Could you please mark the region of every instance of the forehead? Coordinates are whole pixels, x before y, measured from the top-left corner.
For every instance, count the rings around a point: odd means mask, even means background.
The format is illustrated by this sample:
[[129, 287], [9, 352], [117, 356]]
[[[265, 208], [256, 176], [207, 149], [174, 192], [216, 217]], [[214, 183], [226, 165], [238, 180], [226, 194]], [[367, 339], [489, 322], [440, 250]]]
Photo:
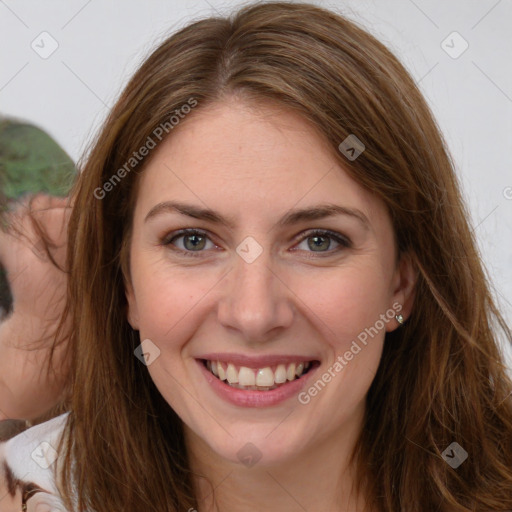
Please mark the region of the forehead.
[[267, 214], [273, 217], [294, 206], [303, 207], [321, 202], [337, 203], [349, 207], [361, 209], [369, 217], [378, 217], [385, 213], [384, 205], [373, 195], [349, 176], [327, 142], [311, 123], [295, 112], [272, 104], [250, 103], [232, 98], [201, 109], [201, 105], [174, 129], [169, 137], [161, 142], [141, 176], [137, 205], [146, 212], [157, 203], [174, 199], [183, 199], [217, 208], [222, 207], [234, 215], [253, 214], [261, 218]]

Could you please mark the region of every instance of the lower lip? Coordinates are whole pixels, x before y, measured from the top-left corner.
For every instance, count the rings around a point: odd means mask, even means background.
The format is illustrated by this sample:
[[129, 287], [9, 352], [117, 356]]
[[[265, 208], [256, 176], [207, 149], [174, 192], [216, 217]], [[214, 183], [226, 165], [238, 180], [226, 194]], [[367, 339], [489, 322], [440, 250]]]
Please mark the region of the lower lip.
[[300, 378], [293, 381], [289, 381], [275, 389], [266, 391], [248, 390], [237, 389], [230, 386], [213, 375], [205, 366], [202, 360], [196, 360], [201, 370], [207, 381], [216, 393], [223, 399], [235, 405], [245, 407], [267, 407], [279, 404], [292, 397], [297, 395], [305, 386], [310, 377], [316, 370], [318, 366], [312, 367], [308, 372]]

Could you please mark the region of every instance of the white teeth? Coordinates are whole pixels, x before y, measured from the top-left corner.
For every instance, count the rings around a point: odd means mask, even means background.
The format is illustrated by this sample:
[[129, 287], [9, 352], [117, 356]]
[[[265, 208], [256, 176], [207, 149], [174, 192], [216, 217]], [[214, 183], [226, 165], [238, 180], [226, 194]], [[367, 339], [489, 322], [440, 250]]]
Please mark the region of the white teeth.
[[287, 371], [287, 378], [290, 382], [291, 381], [295, 379], [295, 363], [292, 363], [288, 366]]
[[229, 363], [227, 368], [226, 375], [227, 379], [230, 384], [237, 383], [239, 382], [239, 375], [235, 367], [232, 363]]
[[243, 386], [252, 386], [256, 385], [256, 378], [253, 370], [250, 369], [242, 366], [240, 369], [238, 378], [239, 380], [239, 384]]
[[207, 369], [221, 380], [226, 382], [233, 387], [240, 389], [265, 391], [274, 389], [280, 385], [293, 380], [300, 378], [303, 373], [310, 368], [311, 364], [310, 362], [291, 363], [287, 365], [283, 364], [278, 364], [275, 368], [274, 372], [270, 366], [255, 370], [241, 365], [238, 370], [236, 366], [232, 363], [222, 363], [219, 361], [213, 361], [207, 360], [206, 365]]
[[285, 383], [287, 379], [287, 375], [286, 368], [284, 364], [279, 364], [276, 369], [275, 373], [275, 377], [274, 379], [276, 384], [280, 384]]
[[274, 385], [274, 373], [270, 367], [266, 367], [258, 370], [256, 377], [256, 385], [259, 386], [269, 387]]
[[220, 362], [217, 362], [218, 370], [218, 376], [220, 380], [226, 380], [226, 373]]

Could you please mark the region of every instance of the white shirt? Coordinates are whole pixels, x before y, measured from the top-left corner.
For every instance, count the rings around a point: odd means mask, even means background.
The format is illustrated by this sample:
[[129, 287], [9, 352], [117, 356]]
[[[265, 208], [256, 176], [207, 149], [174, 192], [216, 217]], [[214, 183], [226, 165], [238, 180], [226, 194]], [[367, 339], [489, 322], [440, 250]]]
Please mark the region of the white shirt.
[[30, 428], [10, 439], [0, 444], [0, 512], [7, 512], [11, 510], [21, 510], [21, 498], [24, 490], [35, 488], [35, 492], [31, 492], [26, 502], [28, 511], [35, 510], [36, 506], [43, 503], [48, 506], [40, 508], [54, 512], [67, 512], [62, 503], [56, 484], [56, 477], [55, 472], [57, 464], [59, 444], [67, 418], [67, 413]]

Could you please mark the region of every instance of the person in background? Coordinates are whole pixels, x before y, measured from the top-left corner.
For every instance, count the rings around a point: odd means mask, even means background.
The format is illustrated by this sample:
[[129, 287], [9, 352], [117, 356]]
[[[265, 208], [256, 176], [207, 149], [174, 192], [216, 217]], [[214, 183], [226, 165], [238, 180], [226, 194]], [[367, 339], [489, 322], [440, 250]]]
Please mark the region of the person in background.
[[74, 163], [50, 136], [40, 129], [29, 124], [1, 118], [0, 123], [0, 354], [0, 439], [6, 438], [21, 428], [24, 422], [36, 423], [54, 415], [54, 410], [65, 397], [67, 365], [65, 356], [67, 336], [64, 325], [60, 325], [65, 304], [66, 286], [65, 264], [67, 237], [67, 222], [70, 212], [65, 195], [75, 174]]

